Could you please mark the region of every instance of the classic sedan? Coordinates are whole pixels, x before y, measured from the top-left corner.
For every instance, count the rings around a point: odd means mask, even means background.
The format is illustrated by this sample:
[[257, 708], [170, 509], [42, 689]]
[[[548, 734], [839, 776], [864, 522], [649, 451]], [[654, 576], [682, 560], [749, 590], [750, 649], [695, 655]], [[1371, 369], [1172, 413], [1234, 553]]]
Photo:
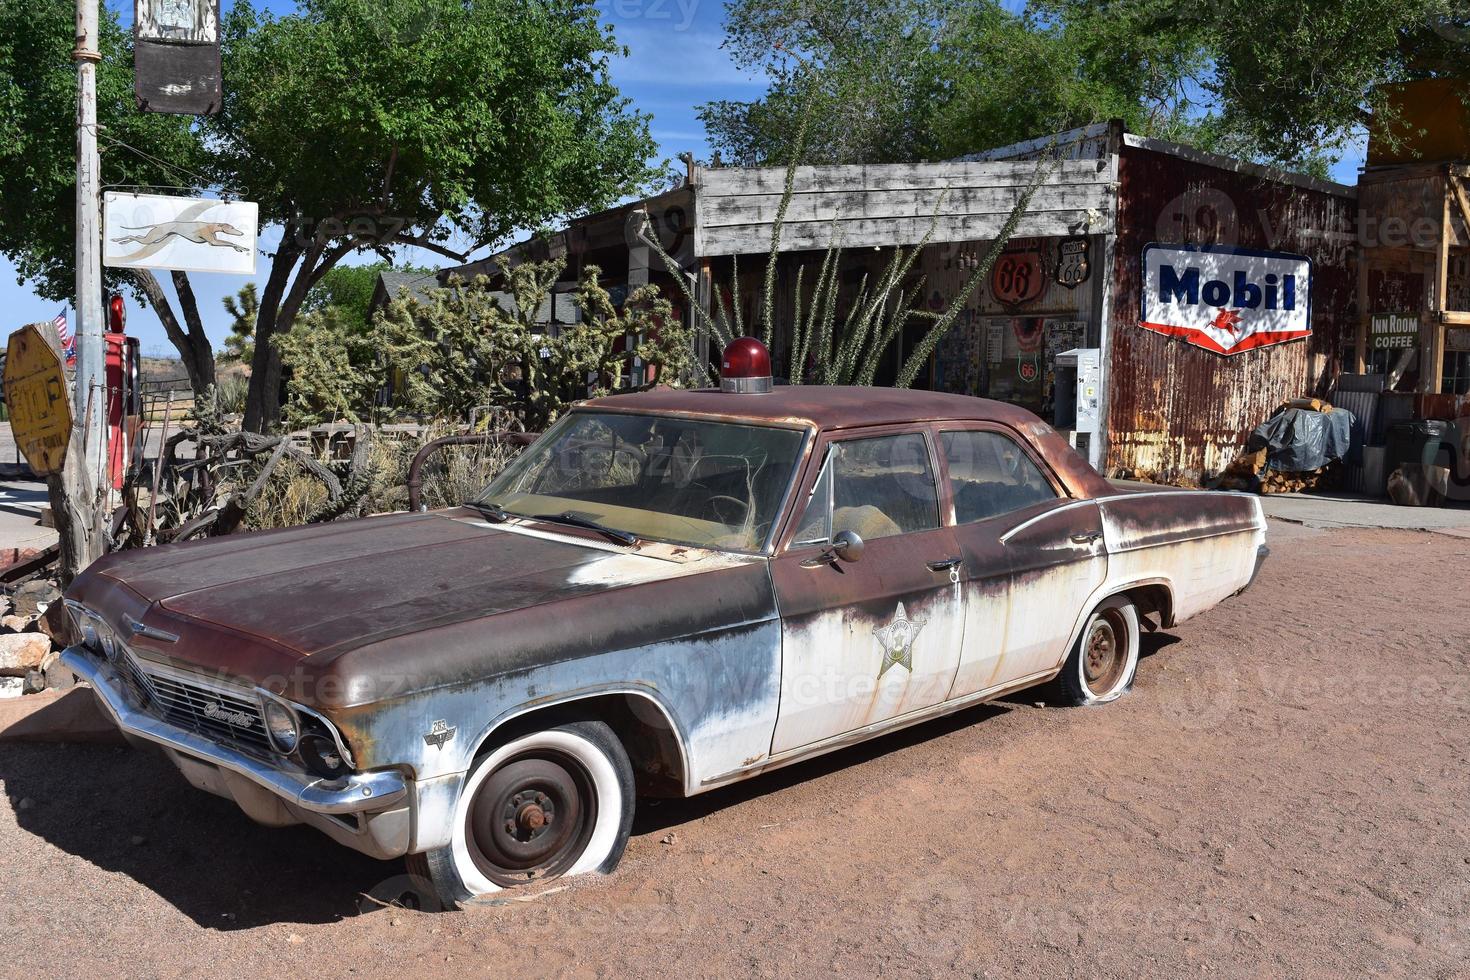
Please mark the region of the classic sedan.
[[1248, 587], [1265, 555], [1265, 520], [1255, 497], [1182, 491], [1121, 492], [1099, 477], [1057, 432], [1015, 406], [961, 396], [889, 389], [789, 386], [738, 376], [711, 390], [659, 389], [584, 402], [559, 420], [467, 505], [195, 542], [107, 556], [80, 575], [66, 595], [82, 639], [63, 654], [132, 741], [159, 746], [195, 787], [232, 799], [253, 819], [273, 826], [304, 822], [378, 859], [401, 858], [448, 905], [550, 876], [612, 870], [624, 851], [637, 795], [693, 795], [1034, 685], [1053, 683], [1055, 702], [1099, 706], [1122, 696], [1134, 682], [1141, 624], [1168, 627]]

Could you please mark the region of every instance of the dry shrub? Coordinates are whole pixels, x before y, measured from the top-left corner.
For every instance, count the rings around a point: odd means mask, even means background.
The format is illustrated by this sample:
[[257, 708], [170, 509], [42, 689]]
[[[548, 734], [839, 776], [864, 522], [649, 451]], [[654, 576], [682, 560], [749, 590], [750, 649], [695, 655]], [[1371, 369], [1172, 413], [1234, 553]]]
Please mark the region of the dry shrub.
[[254, 530], [295, 526], [306, 523], [309, 518], [326, 504], [329, 495], [326, 486], [297, 462], [285, 458], [277, 467], [272, 476], [248, 510], [244, 522], [245, 527]]
[[[455, 506], [475, 497], [521, 451], [521, 447], [504, 445], [452, 445], [441, 448], [426, 461], [422, 471], [421, 501], [429, 510]], [[426, 443], [447, 433], [432, 429], [420, 437], [405, 438], [389, 433], [376, 433], [358, 477], [360, 501], [344, 516], [350, 517], [407, 510], [408, 504], [407, 481], [412, 459]], [[253, 530], [293, 526], [305, 523], [322, 509], [329, 499], [325, 485], [296, 461], [283, 459], [247, 512], [243, 527]], [[256, 478], [267, 457], [261, 456], [258, 466], [242, 467], [231, 480], [247, 486]], [[349, 479], [341, 462], [323, 457], [320, 461], [339, 472], [345, 486]]]

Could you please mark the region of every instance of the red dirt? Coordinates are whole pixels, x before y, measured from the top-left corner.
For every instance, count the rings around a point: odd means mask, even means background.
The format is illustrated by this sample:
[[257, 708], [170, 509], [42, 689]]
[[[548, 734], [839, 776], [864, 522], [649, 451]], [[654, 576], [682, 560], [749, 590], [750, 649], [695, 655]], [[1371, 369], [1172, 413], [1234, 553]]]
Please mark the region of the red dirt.
[[1470, 562], [1463, 542], [1447, 536], [1391, 531], [1315, 531], [1272, 522], [1273, 556], [1253, 591], [1147, 643], [1136, 688], [1119, 703], [1091, 711], [1033, 707], [1036, 695], [985, 707], [698, 799], [641, 806], [634, 838], [615, 876], [548, 884], [538, 899], [440, 915], [379, 907], [359, 894], [397, 895], [401, 868], [356, 857], [309, 830], [271, 831], [252, 825], [230, 805], [191, 790], [160, 760], [127, 749], [0, 745], [0, 774], [10, 803], [0, 802], [0, 922], [6, 973], [109, 971], [136, 974], [388, 974], [426, 968], [493, 975], [772, 975], [832, 971], [856, 974], [1178, 975], [1185, 972], [1332, 976], [1366, 971], [1450, 975], [1470, 963], [1470, 628], [1463, 593]]

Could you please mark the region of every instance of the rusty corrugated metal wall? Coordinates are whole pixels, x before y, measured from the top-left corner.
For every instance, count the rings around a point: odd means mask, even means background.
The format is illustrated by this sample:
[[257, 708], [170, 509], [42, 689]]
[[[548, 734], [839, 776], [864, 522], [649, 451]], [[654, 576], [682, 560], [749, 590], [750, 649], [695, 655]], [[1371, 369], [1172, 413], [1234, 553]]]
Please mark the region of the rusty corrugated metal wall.
[[[1119, 208], [1111, 317], [1107, 472], [1190, 485], [1220, 472], [1242, 446], [1248, 433], [1288, 397], [1326, 394], [1342, 344], [1355, 335], [1357, 203], [1353, 197], [1271, 181], [1143, 148], [1121, 146]], [[1230, 245], [1304, 254], [1313, 259], [1312, 337], [1226, 357], [1139, 327], [1143, 248], [1150, 242]]]

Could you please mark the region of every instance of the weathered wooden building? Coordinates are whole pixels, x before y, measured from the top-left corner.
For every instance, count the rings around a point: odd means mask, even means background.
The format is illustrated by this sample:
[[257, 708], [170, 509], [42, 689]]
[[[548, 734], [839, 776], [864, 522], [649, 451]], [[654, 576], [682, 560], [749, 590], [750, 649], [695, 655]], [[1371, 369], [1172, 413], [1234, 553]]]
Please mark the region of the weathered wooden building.
[[[1356, 191], [1350, 187], [1268, 169], [1129, 134], [1112, 122], [942, 163], [798, 168], [780, 236], [773, 352], [778, 373], [799, 382], [806, 366], [789, 363], [797, 270], [809, 290], [828, 247], [842, 248], [839, 280], [846, 300], [886, 265], [894, 247], [925, 244], [906, 285], [923, 288], [922, 305], [935, 312], [949, 307], [1045, 157], [1043, 180], [989, 279], [965, 299], [962, 315], [934, 353], [918, 384], [1021, 403], [1052, 421], [1071, 400], [1057, 395], [1073, 378], [1059, 367], [1058, 355], [1077, 348], [1099, 352], [1101, 382], [1078, 396], [1091, 399], [1102, 424], [1095, 437], [1079, 439], [1100, 470], [1189, 483], [1223, 469], [1253, 427], [1289, 397], [1327, 392], [1356, 334]], [[665, 194], [579, 219], [557, 235], [517, 245], [504, 256], [513, 261], [564, 254], [568, 290], [583, 266], [597, 265], [614, 290], [653, 281], [677, 297], [671, 274], [637, 236], [646, 219], [702, 304], [709, 304], [717, 282], [744, 324], [754, 323], [786, 170], [692, 168], [684, 185]], [[922, 325], [892, 344], [876, 380], [889, 381], [923, 332]], [[493, 272], [493, 259], [456, 271]]]

